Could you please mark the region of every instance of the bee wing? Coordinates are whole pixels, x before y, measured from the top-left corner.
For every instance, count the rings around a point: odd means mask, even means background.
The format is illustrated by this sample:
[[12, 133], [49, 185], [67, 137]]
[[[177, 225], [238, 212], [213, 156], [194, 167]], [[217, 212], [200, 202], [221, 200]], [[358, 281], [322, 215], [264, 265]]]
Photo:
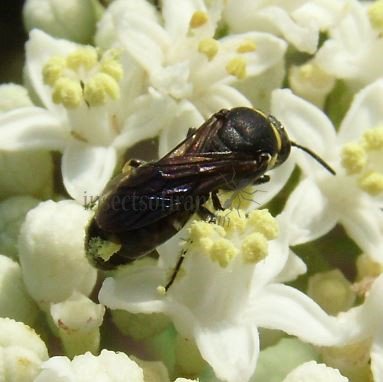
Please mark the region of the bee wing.
[[165, 161], [149, 164], [139, 167], [129, 175], [121, 179], [99, 205], [96, 217], [97, 224], [105, 231], [113, 233], [133, 230], [147, 226], [178, 212], [187, 210], [191, 214], [198, 210], [198, 206], [204, 203], [212, 191], [227, 185], [236, 174], [247, 174], [256, 177], [264, 173], [267, 167], [256, 161], [247, 161], [236, 159], [231, 152], [217, 157], [213, 152], [212, 156], [185, 156], [169, 158]]
[[185, 155], [191, 155], [200, 153], [209, 143], [216, 135], [218, 130], [222, 127], [224, 119], [221, 117], [225, 114], [226, 110], [221, 110], [220, 112], [216, 113], [200, 126], [196, 131], [189, 135], [182, 141], [172, 150], [161, 159], [157, 162], [165, 161], [169, 158], [177, 157]]

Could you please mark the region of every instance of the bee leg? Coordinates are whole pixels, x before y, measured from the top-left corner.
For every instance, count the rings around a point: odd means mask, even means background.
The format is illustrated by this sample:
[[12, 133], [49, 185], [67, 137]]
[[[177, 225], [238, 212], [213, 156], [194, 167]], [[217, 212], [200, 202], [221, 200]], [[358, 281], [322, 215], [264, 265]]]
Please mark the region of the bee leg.
[[131, 159], [127, 161], [126, 165], [136, 168], [140, 166], [145, 163], [144, 161], [137, 159]]
[[212, 200], [215, 210], [224, 210], [224, 209], [217, 194], [217, 192], [212, 192], [211, 195]]
[[144, 164], [145, 162], [141, 160], [135, 159], [129, 159], [124, 165], [122, 169], [122, 173], [126, 174], [130, 174], [131, 173], [133, 168], [137, 168]]
[[202, 219], [210, 223], [215, 223], [216, 221], [216, 216], [204, 206], [200, 206], [198, 210], [197, 211], [198, 214], [201, 218]]
[[172, 274], [168, 282], [165, 287], [165, 291], [167, 291], [173, 283], [175, 280], [178, 273], [185, 258], [186, 252], [186, 250], [183, 250], [181, 253], [180, 257], [178, 259]]
[[262, 184], [266, 183], [270, 181], [270, 177], [271, 176], [263, 174], [265, 175], [263, 175], [257, 179], [255, 180], [253, 184], [255, 185]]
[[193, 135], [197, 130], [197, 128], [189, 128], [187, 134], [187, 138]]

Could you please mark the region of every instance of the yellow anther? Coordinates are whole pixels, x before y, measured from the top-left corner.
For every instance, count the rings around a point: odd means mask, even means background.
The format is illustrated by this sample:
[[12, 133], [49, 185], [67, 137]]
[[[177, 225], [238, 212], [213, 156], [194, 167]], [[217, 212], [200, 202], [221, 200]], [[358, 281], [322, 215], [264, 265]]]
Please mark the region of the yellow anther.
[[223, 268], [227, 267], [234, 257], [237, 255], [238, 251], [230, 241], [225, 239], [219, 239], [213, 243], [210, 249], [209, 254], [211, 259], [219, 264]]
[[366, 149], [369, 150], [382, 150], [383, 148], [383, 126], [380, 126], [373, 129], [370, 129], [366, 131], [363, 135], [363, 143]]
[[68, 55], [66, 61], [67, 67], [73, 70], [78, 70], [81, 66], [88, 70], [92, 68], [96, 65], [98, 61], [98, 57], [97, 50], [93, 47], [87, 46], [89, 47], [84, 47], [77, 50], [73, 52]]
[[341, 152], [341, 161], [342, 165], [345, 169], [349, 175], [354, 174], [361, 172], [364, 168], [367, 162], [367, 158], [366, 153], [364, 149], [360, 144], [356, 143], [349, 143], [344, 145]]
[[245, 40], [238, 46], [237, 51], [239, 53], [243, 53], [254, 52], [256, 49], [256, 44], [254, 41], [250, 40]]
[[190, 27], [193, 28], [197, 28], [205, 24], [208, 20], [208, 15], [206, 12], [202, 11], [199, 10], [194, 12], [190, 20]]
[[258, 232], [256, 232], [251, 234], [245, 238], [242, 244], [242, 252], [243, 260], [247, 263], [251, 263], [256, 264], [267, 256], [268, 252], [268, 242], [265, 236]]
[[218, 218], [217, 221], [220, 225], [222, 225], [226, 232], [227, 233], [239, 232], [243, 232], [246, 228], [247, 222], [245, 215], [242, 211], [238, 210], [227, 210], [223, 211], [217, 211], [216, 214]]
[[225, 68], [228, 73], [234, 76], [238, 79], [244, 79], [246, 76], [247, 67], [247, 63], [244, 57], [238, 57], [240, 56], [236, 57], [235, 57], [228, 62]]
[[250, 212], [248, 221], [250, 225], [251, 223], [252, 229], [260, 233], [265, 236], [268, 240], [273, 240], [278, 236], [279, 232], [279, 228], [277, 220], [271, 215], [267, 209], [257, 210]]
[[370, 172], [362, 176], [359, 180], [359, 184], [361, 188], [369, 194], [373, 196], [375, 196], [383, 192], [383, 174], [373, 171]]
[[379, 0], [374, 2], [369, 6], [368, 11], [368, 16], [372, 27], [380, 31], [383, 31], [383, 0]]
[[48, 85], [53, 86], [55, 82], [59, 79], [63, 72], [65, 68], [66, 62], [64, 57], [56, 56], [52, 56], [44, 66], [42, 70], [43, 79], [44, 83]]
[[207, 57], [209, 61], [213, 59], [217, 53], [219, 49], [219, 42], [216, 40], [212, 38], [207, 38], [200, 41], [198, 47], [198, 51], [203, 54]]
[[105, 73], [109, 75], [115, 79], [117, 81], [121, 80], [123, 76], [123, 69], [120, 63], [118, 62], [114, 59], [107, 59], [101, 63], [101, 72]]
[[54, 103], [61, 104], [68, 108], [73, 108], [77, 107], [81, 104], [82, 100], [82, 90], [81, 86], [79, 82], [65, 77], [60, 77], [54, 84], [53, 90], [52, 97]]
[[119, 98], [120, 94], [120, 90], [118, 84], [114, 78], [107, 74], [103, 73], [98, 73], [86, 82], [84, 89], [84, 97], [87, 102], [90, 106], [99, 106], [105, 104], [109, 98], [114, 100]]
[[208, 238], [213, 237], [215, 238], [218, 234], [218, 237], [223, 237], [226, 235], [225, 230], [221, 226], [210, 224], [206, 222], [202, 221], [194, 221], [189, 229], [189, 233], [190, 241], [194, 243], [198, 243], [203, 238]]

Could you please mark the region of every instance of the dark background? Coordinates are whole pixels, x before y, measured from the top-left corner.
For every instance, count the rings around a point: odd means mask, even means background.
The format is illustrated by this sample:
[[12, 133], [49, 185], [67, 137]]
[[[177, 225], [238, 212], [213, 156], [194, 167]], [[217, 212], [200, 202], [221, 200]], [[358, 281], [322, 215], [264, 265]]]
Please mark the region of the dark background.
[[27, 38], [27, 35], [24, 30], [22, 22], [22, 6], [24, 2], [23, 0], [0, 0], [0, 83], [12, 82], [21, 83], [21, 77], [24, 60], [24, 44]]

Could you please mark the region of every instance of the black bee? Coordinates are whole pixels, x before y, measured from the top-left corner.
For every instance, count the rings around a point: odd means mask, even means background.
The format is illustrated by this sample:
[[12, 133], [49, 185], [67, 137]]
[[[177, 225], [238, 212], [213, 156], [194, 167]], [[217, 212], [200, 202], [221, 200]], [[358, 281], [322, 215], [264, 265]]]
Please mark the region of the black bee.
[[239, 106], [230, 110], [223, 109], [212, 116], [197, 129], [191, 129], [186, 139], [158, 161], [143, 163], [134, 159], [128, 162], [121, 173], [109, 183], [99, 201], [95, 214], [90, 223], [87, 231], [86, 250], [88, 257], [95, 266], [102, 269], [111, 269], [130, 262], [149, 253], [156, 247], [167, 240], [183, 227], [193, 213], [197, 213], [205, 219], [214, 220], [214, 214], [204, 207], [204, 203], [211, 197], [215, 209], [223, 209], [216, 193], [221, 189], [229, 189], [268, 182], [269, 178], [266, 172], [285, 162], [293, 145], [309, 153], [331, 173], [336, 174], [324, 161], [311, 151], [291, 141], [281, 123], [274, 117], [257, 110]]

